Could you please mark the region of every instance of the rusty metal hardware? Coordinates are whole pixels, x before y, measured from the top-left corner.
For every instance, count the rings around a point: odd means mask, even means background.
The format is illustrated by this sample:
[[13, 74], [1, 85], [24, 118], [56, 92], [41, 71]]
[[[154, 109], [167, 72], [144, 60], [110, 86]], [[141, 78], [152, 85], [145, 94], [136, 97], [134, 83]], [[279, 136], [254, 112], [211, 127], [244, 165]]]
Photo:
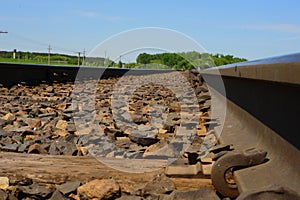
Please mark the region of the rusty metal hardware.
[[237, 186], [234, 181], [233, 176], [234, 171], [243, 168], [249, 167], [255, 165], [261, 164], [265, 161], [267, 153], [266, 151], [259, 149], [252, 148], [242, 151], [232, 151], [227, 153], [219, 158], [215, 163], [212, 168], [211, 179], [212, 177], [212, 182], [214, 186], [219, 193], [225, 197], [236, 198], [239, 194]]
[[222, 156], [223, 156], [230, 151], [233, 151], [234, 149], [232, 145], [224, 144], [219, 144], [217, 145], [209, 151], [212, 153], [214, 153], [214, 158], [213, 156], [212, 160], [215, 161], [218, 159]]
[[224, 144], [219, 144], [217, 145], [210, 150], [210, 152], [214, 153], [215, 154], [216, 154], [223, 151], [230, 151], [234, 150], [233, 146], [232, 145]]

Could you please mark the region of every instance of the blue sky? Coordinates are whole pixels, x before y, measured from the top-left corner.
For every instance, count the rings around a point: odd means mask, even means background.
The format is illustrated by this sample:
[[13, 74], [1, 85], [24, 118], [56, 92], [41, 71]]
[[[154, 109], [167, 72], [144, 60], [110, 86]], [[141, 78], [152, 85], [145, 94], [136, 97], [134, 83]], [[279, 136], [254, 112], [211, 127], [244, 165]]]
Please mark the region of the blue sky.
[[247, 1], [235, 0], [211, 1], [193, 0], [189, 1], [169, 0], [162, 1], [154, 0], [148, 1], [137, 0], [119, 1], [113, 0], [109, 1], [99, 0], [53, 0], [49, 1], [31, 0], [0, 0], [0, 31], [8, 31], [8, 34], [0, 34], [0, 50], [11, 50], [16, 49], [26, 51], [47, 51], [48, 44], [51, 44], [53, 52], [72, 54], [76, 51], [90, 51], [98, 44], [111, 36], [130, 29], [146, 27], [159, 27], [171, 29], [181, 32], [191, 37], [204, 47], [209, 53], [216, 53], [231, 54], [251, 60], [261, 58], [299, 52], [300, 46], [300, 1], [294, 0], [257, 0]]

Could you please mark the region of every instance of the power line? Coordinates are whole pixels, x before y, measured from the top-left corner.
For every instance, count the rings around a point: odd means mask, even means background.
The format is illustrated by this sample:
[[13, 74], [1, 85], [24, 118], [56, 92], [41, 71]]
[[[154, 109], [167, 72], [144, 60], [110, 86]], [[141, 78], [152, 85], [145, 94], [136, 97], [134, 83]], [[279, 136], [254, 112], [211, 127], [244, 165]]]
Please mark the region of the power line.
[[[48, 46], [48, 44], [28, 37], [25, 37], [21, 35], [13, 33], [10, 33], [11, 36], [12, 34], [12, 36], [24, 41], [26, 41], [30, 43], [45, 47], [46, 46]], [[57, 46], [52, 44], [52, 46], [51, 44], [52, 49], [56, 49], [62, 51], [70, 53], [72, 53], [76, 54], [77, 52], [76, 50], [64, 48], [64, 47]]]
[[[51, 50], [56, 50], [66, 52], [71, 54], [75, 54], [75, 55], [79, 53], [79, 52], [75, 50], [62, 47], [51, 44], [51, 47], [49, 44], [39, 41], [36, 40], [31, 38], [25, 37], [21, 35], [13, 33], [8, 34], [18, 39], [23, 41], [27, 41], [28, 43], [38, 45], [45, 48], [46, 47], [47, 47], [48, 53], [48, 64], [50, 64], [50, 58]], [[83, 61], [84, 63], [86, 52], [85, 48], [81, 53], [83, 53]], [[9, 32], [5, 31], [0, 31], [0, 33], [1, 33], [5, 34]], [[80, 60], [80, 55], [79, 58]]]

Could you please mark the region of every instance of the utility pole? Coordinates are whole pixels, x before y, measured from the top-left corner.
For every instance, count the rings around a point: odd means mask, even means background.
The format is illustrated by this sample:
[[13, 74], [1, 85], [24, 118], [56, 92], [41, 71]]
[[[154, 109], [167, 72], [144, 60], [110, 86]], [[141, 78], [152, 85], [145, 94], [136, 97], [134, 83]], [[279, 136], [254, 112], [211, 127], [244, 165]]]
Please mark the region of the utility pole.
[[124, 68], [123, 67], [123, 64], [121, 60], [122, 59], [122, 55], [120, 55], [119, 59], [119, 63], [122, 65], [118, 67]]
[[50, 55], [51, 47], [49, 43], [48, 50], [48, 65], [50, 65]]
[[106, 67], [110, 66], [109, 65], [108, 61], [106, 57], [106, 53], [107, 53], [105, 49], [104, 54], [104, 60], [103, 65]]
[[14, 49], [13, 54], [13, 59], [17, 59], [16, 58], [17, 49]]
[[83, 59], [82, 64], [84, 64], [85, 60], [85, 53], [86, 53], [84, 48], [83, 53]]
[[80, 52], [78, 52], [78, 66], [80, 66]]

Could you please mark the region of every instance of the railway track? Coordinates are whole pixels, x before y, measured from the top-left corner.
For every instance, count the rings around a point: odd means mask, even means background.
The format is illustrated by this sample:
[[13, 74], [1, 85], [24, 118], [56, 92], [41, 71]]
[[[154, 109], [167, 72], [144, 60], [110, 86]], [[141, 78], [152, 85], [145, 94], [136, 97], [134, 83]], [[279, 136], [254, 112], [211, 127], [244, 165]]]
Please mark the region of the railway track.
[[[298, 103], [300, 99], [299, 93], [300, 55], [292, 55], [283, 57], [239, 64], [205, 71], [200, 74], [195, 71], [180, 72], [148, 70], [106, 69], [89, 68], [76, 79], [79, 67], [59, 67], [23, 65], [0, 63], [0, 78], [2, 86], [0, 90], [1, 144], [0, 176], [9, 179], [9, 186], [0, 192], [3, 197], [50, 199], [70, 197], [76, 199], [83, 198], [88, 193], [82, 193], [78, 188], [95, 179], [104, 180], [114, 179], [120, 189], [109, 194], [111, 198], [177, 199], [183, 196], [187, 198], [218, 199], [226, 197], [241, 199], [272, 198], [299, 198], [300, 176], [297, 166], [300, 164], [297, 122], [297, 116], [300, 110]], [[68, 193], [63, 193], [57, 185], [77, 181], [81, 184]], [[22, 185], [19, 181], [25, 178], [32, 180], [40, 189], [35, 193], [28, 189], [32, 184]], [[183, 138], [192, 133], [196, 133], [187, 141], [192, 144], [185, 146], [187, 142]], [[187, 147], [181, 153], [175, 149], [179, 146]], [[182, 80], [187, 80], [188, 91], [182, 85], [187, 84]], [[179, 158], [174, 162], [169, 160], [174, 157]], [[274, 109], [281, 113], [275, 116]], [[149, 82], [139, 82], [140, 78]], [[123, 98], [117, 99], [116, 93]], [[137, 171], [145, 173], [136, 175]], [[97, 138], [105, 138], [99, 142]], [[43, 188], [49, 191], [43, 193]], [[160, 188], [170, 188], [165, 191]]]

